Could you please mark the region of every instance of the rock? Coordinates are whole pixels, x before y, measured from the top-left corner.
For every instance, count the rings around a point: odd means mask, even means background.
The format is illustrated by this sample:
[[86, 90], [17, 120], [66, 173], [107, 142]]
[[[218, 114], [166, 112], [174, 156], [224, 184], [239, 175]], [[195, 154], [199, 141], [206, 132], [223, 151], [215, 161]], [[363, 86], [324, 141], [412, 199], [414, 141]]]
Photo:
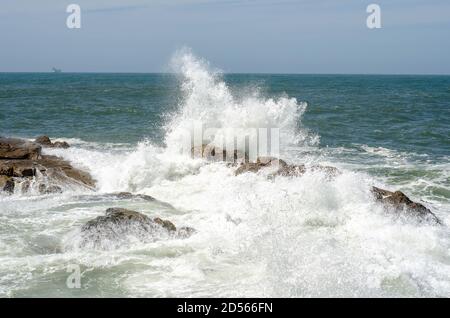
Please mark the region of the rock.
[[81, 247], [89, 247], [105, 249], [116, 248], [124, 244], [133, 242], [137, 239], [142, 242], [150, 242], [162, 239], [175, 238], [185, 238], [194, 233], [194, 230], [189, 228], [182, 228], [178, 231], [172, 222], [158, 218], [152, 219], [142, 213], [122, 208], [108, 208], [105, 216], [100, 216], [86, 223], [81, 229], [82, 239], [80, 243]]
[[11, 178], [8, 184], [8, 191], [14, 188], [13, 183], [25, 185], [20, 187], [22, 191], [30, 188], [30, 179], [42, 177], [46, 179], [45, 184], [50, 184], [50, 186], [42, 185], [38, 190], [43, 193], [58, 193], [63, 190], [55, 184], [73, 184], [80, 185], [90, 188], [95, 187], [95, 182], [88, 173], [73, 167], [70, 163], [63, 159], [55, 156], [41, 155], [41, 146], [37, 142], [46, 146], [51, 145], [51, 147], [67, 147], [62, 143], [59, 144], [55, 143], [52, 144], [49, 138], [45, 136], [41, 136], [34, 142], [13, 138], [0, 138], [0, 176], [10, 177]]
[[[255, 173], [259, 171], [264, 168], [270, 169], [274, 170], [269, 174], [272, 176], [278, 175], [279, 176], [300, 176], [306, 172], [307, 168], [303, 165], [291, 165], [287, 164], [284, 160], [272, 157], [258, 157], [256, 162], [250, 162], [242, 163], [235, 171], [235, 175], [237, 175], [248, 172], [251, 172]], [[312, 171], [324, 171], [328, 176], [333, 177], [340, 173], [338, 169], [334, 167], [314, 165], [309, 168]]]
[[21, 139], [13, 138], [0, 138], [0, 159], [24, 159], [35, 160], [40, 159], [41, 155], [41, 146], [36, 143]]
[[44, 146], [48, 146], [52, 145], [52, 143], [49, 137], [44, 135], [45, 136], [40, 136], [35, 139], [35, 143], [36, 143], [40, 144]]
[[159, 218], [154, 218], [153, 221], [154, 222], [158, 224], [168, 231], [171, 232], [175, 232], [176, 230], [176, 228], [174, 224], [167, 220], [163, 220]]
[[190, 227], [180, 227], [177, 232], [177, 237], [180, 238], [187, 238], [194, 234], [197, 231], [194, 228]]
[[238, 150], [228, 151], [219, 147], [212, 145], [206, 144], [201, 145], [203, 146], [191, 147], [191, 155], [195, 158], [201, 158], [206, 159], [210, 161], [217, 161], [238, 162], [244, 162], [248, 161], [248, 155]]
[[95, 182], [89, 174], [71, 166], [70, 163], [58, 157], [44, 155], [38, 160], [0, 160], [0, 175], [24, 178], [25, 177], [34, 177], [39, 173], [47, 177], [52, 181], [57, 182], [63, 182], [75, 183], [92, 188], [95, 186]]
[[166, 207], [170, 209], [175, 209], [171, 204], [158, 200], [151, 196], [143, 194], [133, 194], [129, 192], [121, 192], [112, 194], [114, 196], [120, 199], [127, 200], [137, 199], [146, 201], [150, 202], [154, 202]]
[[140, 194], [133, 194], [129, 192], [120, 192], [116, 194], [113, 194], [118, 197], [120, 199], [130, 199], [137, 198], [141, 199], [145, 201], [156, 201], [156, 199], [148, 195]]
[[48, 185], [40, 183], [38, 188], [40, 193], [42, 194], [46, 194], [61, 193], [63, 192], [61, 188], [62, 187], [60, 187], [56, 185]]
[[53, 148], [69, 148], [70, 146], [67, 142], [63, 141], [60, 141], [52, 142], [48, 136], [42, 135], [44, 136], [40, 136], [35, 139], [35, 143], [39, 144], [46, 147]]
[[392, 192], [390, 191], [375, 187], [372, 187], [372, 192], [377, 200], [391, 207], [393, 207], [395, 212], [400, 213], [406, 213], [417, 217], [421, 219], [425, 219], [433, 221], [439, 224], [442, 224], [438, 217], [422, 204], [414, 202], [407, 197], [403, 192], [399, 191]]
[[7, 176], [0, 175], [0, 191], [3, 191], [10, 194], [14, 193], [15, 184], [12, 178]]

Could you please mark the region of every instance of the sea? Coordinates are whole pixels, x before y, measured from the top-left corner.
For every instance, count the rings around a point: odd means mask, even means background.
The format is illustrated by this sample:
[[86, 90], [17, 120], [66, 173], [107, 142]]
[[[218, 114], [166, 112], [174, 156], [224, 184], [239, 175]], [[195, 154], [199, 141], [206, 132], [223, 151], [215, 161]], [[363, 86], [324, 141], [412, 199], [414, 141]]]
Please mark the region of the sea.
[[[96, 189], [70, 188], [59, 194], [41, 194], [37, 191], [0, 193], [0, 297], [450, 297], [450, 76], [402, 75], [228, 74], [204, 59], [185, 52], [170, 61], [173, 72], [160, 74], [66, 73], [0, 73], [0, 135], [34, 140], [39, 134], [66, 141], [72, 146], [67, 149], [43, 148], [44, 154], [61, 156], [76, 167], [88, 171], [97, 182]], [[193, 120], [217, 129], [217, 134], [227, 129], [277, 128], [280, 132], [280, 157], [290, 164], [325, 165], [338, 168], [342, 173], [333, 178], [313, 168], [300, 176], [279, 176], [272, 179], [261, 173], [246, 173], [236, 176], [230, 164], [193, 158], [179, 152], [183, 133]], [[84, 223], [101, 215], [110, 207], [121, 207], [169, 220], [177, 226], [191, 226], [197, 231], [190, 237], [144, 242], [131, 234], [127, 244], [99, 249], [79, 246], [80, 230]], [[414, 201], [422, 203], [440, 218], [442, 225], [421, 222], [406, 213], [400, 217], [374, 199], [370, 191], [372, 186], [403, 192]], [[109, 194], [123, 191], [149, 195], [158, 200], [152, 202], [114, 197]], [[75, 273], [79, 276], [79, 284], [72, 284]]]

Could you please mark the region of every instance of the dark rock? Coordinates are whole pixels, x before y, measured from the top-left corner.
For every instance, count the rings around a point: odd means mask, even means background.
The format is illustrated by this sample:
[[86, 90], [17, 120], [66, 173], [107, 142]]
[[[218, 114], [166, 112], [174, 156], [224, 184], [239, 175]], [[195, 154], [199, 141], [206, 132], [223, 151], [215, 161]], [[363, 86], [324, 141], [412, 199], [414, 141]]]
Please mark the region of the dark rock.
[[436, 215], [423, 205], [419, 203], [414, 202], [407, 197], [403, 192], [399, 191], [392, 192], [390, 191], [375, 187], [373, 187], [372, 192], [377, 200], [393, 208], [393, 211], [400, 213], [406, 213], [417, 217], [421, 219], [425, 219], [433, 221], [441, 225], [441, 222]]
[[160, 218], [154, 218], [153, 221], [154, 222], [158, 224], [168, 231], [171, 232], [173, 232], [177, 230], [174, 224], [171, 222], [167, 220], [164, 220]]
[[0, 191], [3, 191], [10, 194], [14, 193], [15, 184], [12, 178], [8, 176], [4, 176], [0, 175]]
[[[272, 176], [300, 176], [306, 172], [307, 168], [303, 165], [290, 165], [281, 159], [276, 158], [272, 157], [259, 157], [256, 162], [250, 162], [242, 163], [235, 171], [235, 175], [237, 175], [248, 172], [252, 172], [255, 173], [259, 171], [264, 168], [269, 168], [273, 170], [270, 174]], [[314, 165], [309, 168], [312, 171], [322, 171], [326, 173], [329, 177], [335, 177], [340, 173], [338, 169], [334, 167]]]
[[178, 231], [172, 222], [158, 218], [152, 219], [142, 213], [122, 208], [108, 208], [105, 216], [100, 216], [86, 223], [81, 229], [82, 239], [80, 243], [81, 247], [87, 246], [105, 249], [120, 247], [123, 243], [131, 243], [127, 238], [131, 236], [143, 242], [151, 242], [156, 240], [180, 237], [184, 238], [195, 232], [182, 227], [183, 231]]
[[52, 143], [49, 137], [44, 135], [42, 136], [40, 136], [35, 139], [35, 142], [44, 146], [48, 146], [52, 145]]
[[21, 139], [13, 138], [0, 138], [0, 159], [26, 159], [35, 160], [40, 159], [41, 155], [41, 146], [36, 143]]
[[37, 171], [51, 180], [49, 181], [71, 182], [86, 186], [91, 188], [95, 186], [95, 182], [88, 173], [73, 167], [72, 167], [70, 163], [58, 157], [43, 155], [39, 160], [20, 160], [16, 159], [12, 160], [0, 160], [0, 175], [3, 175], [23, 178], [36, 176]]
[[64, 141], [61, 142], [61, 141], [52, 142], [49, 137], [44, 135], [45, 136], [40, 136], [36, 138], [35, 143], [37, 143], [43, 146], [51, 148], [68, 148], [70, 147], [68, 143]]

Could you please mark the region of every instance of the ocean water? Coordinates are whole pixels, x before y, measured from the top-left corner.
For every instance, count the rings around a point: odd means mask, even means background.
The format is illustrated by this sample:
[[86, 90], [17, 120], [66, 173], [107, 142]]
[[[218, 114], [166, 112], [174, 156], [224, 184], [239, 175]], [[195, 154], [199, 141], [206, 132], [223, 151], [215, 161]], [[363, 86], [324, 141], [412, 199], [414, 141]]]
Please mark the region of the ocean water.
[[[0, 74], [0, 135], [31, 139], [42, 134], [71, 143], [70, 149], [44, 149], [45, 153], [58, 155], [90, 173], [97, 181], [97, 190], [71, 189], [62, 194], [42, 195], [17, 191], [12, 195], [0, 194], [0, 297], [102, 297], [109, 296], [138, 297], [243, 296], [310, 297], [316, 296], [349, 297], [450, 297], [450, 76], [316, 75], [223, 74], [201, 59], [187, 53], [174, 57], [175, 74]], [[182, 131], [194, 120], [221, 130], [236, 128], [279, 127], [281, 137], [281, 157], [290, 163], [321, 164], [338, 167], [343, 173], [332, 180], [318, 170], [299, 177], [280, 177], [269, 179], [260, 173], [234, 176], [233, 169], [222, 163], [211, 163], [179, 154]], [[198, 231], [188, 239], [175, 239], [144, 243], [137, 240], [118, 249], [97, 250], [78, 247], [80, 227], [87, 221], [103, 214], [107, 207], [124, 207], [171, 220], [178, 226], [192, 226]], [[414, 200], [426, 204], [443, 222], [442, 226], [419, 222], [407, 217], [395, 218], [372, 198], [369, 190], [373, 185], [404, 192]], [[148, 194], [173, 206], [152, 202], [114, 199], [106, 194], [119, 191]], [[81, 267], [81, 288], [67, 287], [68, 269], [73, 264]]]

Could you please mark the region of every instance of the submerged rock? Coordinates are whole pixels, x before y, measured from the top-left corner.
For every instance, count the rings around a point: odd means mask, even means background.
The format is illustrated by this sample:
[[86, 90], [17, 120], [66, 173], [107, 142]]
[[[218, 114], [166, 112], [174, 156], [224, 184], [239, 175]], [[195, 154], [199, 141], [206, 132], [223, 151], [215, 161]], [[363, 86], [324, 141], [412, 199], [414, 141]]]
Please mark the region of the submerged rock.
[[422, 204], [414, 202], [407, 197], [403, 192], [399, 191], [392, 192], [390, 191], [375, 187], [372, 187], [372, 192], [377, 200], [393, 208], [393, 211], [400, 213], [405, 213], [419, 218], [433, 221], [441, 225], [441, 222], [438, 217]]
[[185, 238], [194, 233], [194, 229], [183, 227], [178, 230], [172, 222], [158, 218], [153, 219], [141, 213], [123, 208], [108, 208], [106, 212], [105, 216], [100, 216], [86, 223], [81, 229], [81, 238], [80, 247], [87, 247], [105, 249], [118, 248], [124, 244], [131, 243], [136, 240], [142, 242], [150, 242], [163, 239], [176, 238]]
[[52, 142], [48, 136], [42, 135], [44, 136], [40, 136], [35, 139], [35, 143], [39, 144], [46, 147], [53, 148], [69, 148], [70, 146], [67, 142], [63, 141], [60, 141]]
[[[95, 182], [88, 173], [79, 169], [75, 168], [67, 161], [59, 157], [41, 154], [41, 146], [36, 143], [24, 140], [13, 138], [0, 138], [0, 176], [9, 177], [10, 182], [21, 183], [32, 180], [36, 177], [40, 177], [45, 180], [46, 188], [42, 190], [43, 185], [40, 185], [39, 191], [45, 193], [53, 193], [62, 191], [62, 188], [56, 185], [73, 184], [84, 186], [90, 188], [95, 187]], [[29, 186], [25, 186], [21, 189], [29, 189]], [[11, 190], [11, 185], [7, 188]], [[43, 138], [41, 141], [46, 142]]]
[[115, 194], [114, 194], [117, 198], [122, 199], [129, 199], [138, 198], [143, 200], [152, 202], [157, 200], [151, 196], [142, 194], [133, 194], [129, 192], [120, 192]]
[[36, 143], [21, 139], [15, 138], [6, 138], [2, 137], [0, 140], [0, 159], [26, 159], [35, 160], [40, 159], [41, 155], [41, 146]]
[[121, 192], [112, 194], [114, 196], [120, 199], [126, 200], [130, 200], [137, 199], [146, 201], [150, 202], [154, 202], [171, 209], [175, 209], [171, 204], [158, 200], [151, 196], [143, 194], [133, 194], [129, 192]]

